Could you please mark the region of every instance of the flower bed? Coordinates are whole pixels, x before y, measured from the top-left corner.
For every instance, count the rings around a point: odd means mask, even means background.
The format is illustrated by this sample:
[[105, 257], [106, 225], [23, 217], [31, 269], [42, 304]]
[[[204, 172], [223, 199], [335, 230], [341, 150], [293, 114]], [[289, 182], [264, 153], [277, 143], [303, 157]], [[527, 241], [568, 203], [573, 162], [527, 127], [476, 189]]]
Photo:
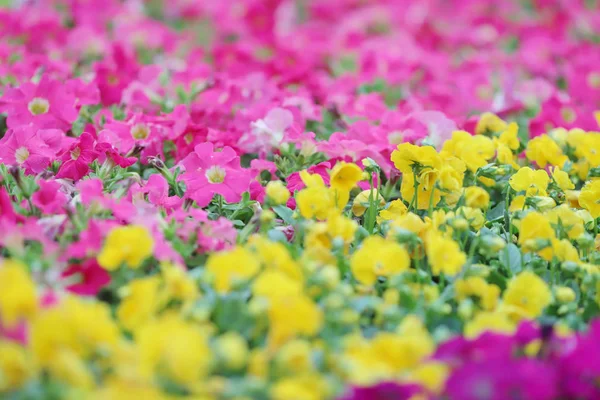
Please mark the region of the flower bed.
[[84, 398], [342, 400], [391, 399], [600, 399], [600, 237], [600, 6], [597, 1], [287, 0], [204, 1], [170, 0], [51, 0], [0, 6], [0, 397], [10, 399]]

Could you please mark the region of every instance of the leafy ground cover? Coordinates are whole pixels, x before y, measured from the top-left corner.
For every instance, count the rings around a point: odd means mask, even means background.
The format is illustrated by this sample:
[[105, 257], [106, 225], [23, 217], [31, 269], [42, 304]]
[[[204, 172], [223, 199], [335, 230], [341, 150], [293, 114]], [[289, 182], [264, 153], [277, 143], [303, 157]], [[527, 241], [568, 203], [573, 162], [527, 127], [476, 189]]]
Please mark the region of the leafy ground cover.
[[0, 397], [8, 399], [184, 399], [365, 400], [370, 399], [535, 400], [600, 398], [600, 149], [600, 6], [597, 1], [385, 0], [234, 0], [230, 1], [52, 0], [0, 3]]

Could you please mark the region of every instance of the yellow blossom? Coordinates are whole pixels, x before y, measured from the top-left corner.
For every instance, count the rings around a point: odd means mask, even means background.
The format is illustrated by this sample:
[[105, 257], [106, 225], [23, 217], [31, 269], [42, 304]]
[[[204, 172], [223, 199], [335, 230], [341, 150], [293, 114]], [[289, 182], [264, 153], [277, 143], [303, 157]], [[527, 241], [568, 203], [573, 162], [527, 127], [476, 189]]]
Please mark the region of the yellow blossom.
[[390, 202], [387, 208], [380, 210], [376, 221], [380, 224], [386, 221], [392, 220], [400, 216], [405, 215], [408, 211], [408, 209], [402, 200], [398, 199]]
[[465, 253], [461, 251], [459, 245], [454, 240], [447, 238], [436, 232], [432, 232], [428, 237], [426, 249], [428, 259], [431, 267], [432, 275], [437, 276], [443, 273], [447, 276], [454, 276], [459, 273], [466, 261], [466, 257]]
[[3, 323], [10, 327], [14, 326], [22, 319], [28, 319], [35, 315], [37, 308], [37, 297], [35, 285], [31, 279], [25, 265], [18, 261], [12, 260], [0, 260], [0, 317]]
[[108, 270], [116, 270], [120, 265], [125, 264], [131, 268], [138, 268], [146, 258], [152, 255], [154, 247], [154, 240], [148, 231], [144, 226], [136, 225], [130, 225], [113, 228], [109, 233], [102, 250], [98, 256], [98, 263], [104, 268]]
[[227, 293], [237, 281], [244, 281], [253, 277], [260, 270], [260, 264], [256, 257], [251, 252], [240, 246], [237, 246], [230, 250], [212, 254], [209, 258], [206, 265], [206, 270], [215, 277], [214, 285], [216, 290], [221, 293]]
[[499, 132], [504, 130], [508, 127], [507, 123], [500, 118], [496, 115], [492, 113], [487, 112], [482, 114], [477, 124], [474, 132], [478, 135], [484, 134], [490, 132]]
[[490, 200], [490, 196], [488, 192], [484, 189], [476, 186], [473, 186], [465, 188], [465, 201], [467, 206], [469, 207], [483, 209], [487, 209], [489, 205]]
[[361, 192], [354, 198], [352, 206], [352, 211], [354, 215], [359, 217], [363, 215], [369, 206], [369, 200], [371, 195], [376, 206], [381, 207], [385, 205], [385, 201], [377, 189], [369, 189]]
[[267, 196], [274, 204], [278, 205], [285, 204], [288, 200], [290, 196], [289, 190], [287, 188], [281, 181], [270, 181], [266, 186], [265, 191]]
[[466, 324], [464, 330], [464, 334], [466, 338], [476, 338], [486, 331], [492, 332], [509, 334], [513, 333], [516, 329], [515, 323], [509, 319], [509, 318], [504, 312], [494, 311], [479, 312], [475, 317]]
[[546, 196], [546, 191], [549, 181], [548, 174], [543, 170], [533, 170], [528, 167], [523, 167], [508, 180], [510, 185], [516, 192], [525, 191], [527, 196]]
[[581, 206], [589, 211], [593, 218], [596, 218], [600, 217], [600, 180], [594, 180], [586, 183], [584, 187], [583, 187], [579, 196], [579, 203]]
[[544, 134], [530, 140], [527, 145], [526, 154], [527, 158], [531, 161], [535, 161], [538, 166], [542, 168], [549, 164], [555, 166], [562, 167], [569, 158], [563, 154], [562, 150], [555, 141], [550, 138], [549, 136]]
[[530, 319], [539, 317], [543, 311], [552, 301], [552, 294], [546, 282], [534, 273], [530, 271], [523, 271], [509, 282], [507, 288], [503, 295], [503, 304], [514, 319], [518, 321], [524, 318]]
[[338, 162], [330, 172], [330, 187], [346, 192], [349, 192], [361, 180], [362, 174], [362, 170], [355, 163]]
[[359, 249], [352, 255], [351, 262], [351, 269], [355, 278], [360, 282], [366, 285], [371, 285], [375, 283], [378, 276], [388, 277], [400, 273], [409, 269], [410, 265], [410, 259], [406, 250], [399, 244], [390, 240], [387, 240], [379, 236], [371, 236], [364, 240], [364, 241]]

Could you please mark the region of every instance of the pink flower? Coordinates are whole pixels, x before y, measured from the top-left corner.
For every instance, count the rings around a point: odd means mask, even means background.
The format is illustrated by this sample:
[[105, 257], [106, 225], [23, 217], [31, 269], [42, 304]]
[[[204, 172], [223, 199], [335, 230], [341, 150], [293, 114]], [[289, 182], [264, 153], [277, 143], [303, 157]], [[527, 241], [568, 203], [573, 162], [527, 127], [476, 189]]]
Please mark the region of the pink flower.
[[294, 117], [291, 111], [281, 108], [275, 108], [270, 110], [264, 118], [251, 123], [252, 131], [250, 136], [243, 138], [250, 142], [252, 148], [256, 150], [261, 149], [264, 151], [271, 147], [279, 147], [283, 140], [287, 129], [293, 125]]
[[155, 205], [163, 207], [168, 210], [172, 210], [181, 206], [183, 200], [177, 196], [168, 196], [169, 192], [169, 186], [167, 181], [161, 174], [154, 174], [149, 177], [146, 185], [136, 190], [136, 193], [142, 194], [147, 194], [149, 202]]
[[98, 161], [103, 164], [105, 160], [110, 159], [114, 164], [119, 166], [122, 168], [126, 168], [132, 165], [137, 161], [137, 157], [125, 157], [120, 154], [111, 144], [107, 143], [96, 143], [95, 150], [99, 153], [98, 157]]
[[62, 214], [67, 203], [67, 197], [64, 193], [60, 191], [61, 186], [58, 182], [54, 181], [41, 180], [37, 183], [41, 186], [32, 196], [32, 203], [44, 213], [49, 215], [54, 214]]
[[76, 99], [72, 92], [62, 82], [51, 80], [45, 74], [37, 85], [28, 81], [17, 88], [8, 89], [0, 101], [0, 112], [7, 112], [7, 124], [10, 129], [25, 125], [32, 125], [39, 128], [54, 128], [66, 131], [70, 129], [72, 124], [77, 118]]
[[70, 265], [62, 274], [63, 279], [68, 277], [77, 278], [77, 283], [74, 283], [66, 287], [67, 290], [82, 296], [95, 296], [101, 289], [109, 284], [111, 280], [111, 276], [105, 269], [101, 268], [95, 258], [92, 258], [82, 263]]
[[47, 168], [55, 154], [55, 153], [40, 137], [36, 128], [32, 127], [21, 127], [8, 131], [4, 137], [0, 141], [0, 162], [8, 165], [21, 166], [28, 174], [36, 174]]
[[228, 203], [240, 202], [242, 193], [248, 190], [251, 178], [249, 172], [240, 167], [240, 160], [235, 151], [229, 147], [225, 147], [220, 151], [214, 151], [213, 143], [204, 143], [196, 146], [193, 153], [189, 154], [181, 163], [186, 171], [178, 178], [188, 186], [186, 195], [197, 202], [200, 207], [204, 207], [208, 205], [215, 194], [221, 194]]
[[88, 174], [90, 164], [96, 159], [98, 155], [94, 148], [94, 139], [92, 135], [88, 133], [83, 133], [77, 142], [72, 145], [69, 149], [64, 152], [60, 158], [63, 163], [57, 173], [56, 178], [66, 178], [76, 181]]

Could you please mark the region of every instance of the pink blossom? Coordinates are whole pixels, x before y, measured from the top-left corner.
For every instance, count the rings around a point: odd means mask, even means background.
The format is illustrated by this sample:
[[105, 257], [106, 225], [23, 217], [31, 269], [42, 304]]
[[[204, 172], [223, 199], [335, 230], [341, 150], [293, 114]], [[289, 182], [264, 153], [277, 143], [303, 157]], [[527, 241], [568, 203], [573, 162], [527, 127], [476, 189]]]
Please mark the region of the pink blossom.
[[60, 214], [64, 213], [65, 206], [67, 203], [67, 196], [60, 190], [61, 186], [58, 182], [54, 181], [40, 180], [38, 183], [40, 187], [32, 196], [32, 203], [44, 213], [49, 215], [54, 214]]
[[96, 150], [94, 150], [94, 143], [95, 141], [92, 135], [88, 133], [83, 133], [77, 142], [72, 145], [62, 154], [60, 158], [63, 163], [57, 173], [56, 178], [67, 178], [76, 181], [87, 175], [90, 169], [90, 164], [97, 158], [98, 154]]
[[20, 127], [8, 131], [0, 141], [0, 162], [9, 165], [19, 166], [23, 168], [27, 174], [35, 174], [40, 172], [47, 168], [56, 153], [40, 137], [36, 128], [32, 127]]
[[30, 82], [23, 83], [19, 88], [8, 89], [0, 100], [0, 112], [7, 112], [7, 124], [10, 129], [25, 125], [30, 125], [40, 128], [69, 130], [73, 122], [77, 119], [78, 113], [75, 107], [76, 100], [71, 91], [60, 82], [51, 79], [44, 75], [38, 85]]
[[220, 194], [228, 202], [232, 203], [240, 201], [242, 193], [248, 190], [250, 182], [250, 173], [240, 167], [240, 160], [235, 151], [229, 147], [225, 147], [220, 151], [214, 151], [213, 143], [204, 143], [196, 146], [193, 153], [189, 154], [181, 163], [186, 171], [178, 178], [185, 183], [187, 188], [186, 195], [197, 202], [200, 207], [204, 207], [208, 205], [215, 194]]
[[95, 258], [91, 258], [81, 263], [71, 265], [63, 271], [62, 276], [64, 278], [75, 279], [76, 283], [72, 283], [65, 288], [71, 292], [83, 296], [95, 296], [101, 289], [109, 284], [111, 280], [110, 274], [105, 269], [101, 268]]

